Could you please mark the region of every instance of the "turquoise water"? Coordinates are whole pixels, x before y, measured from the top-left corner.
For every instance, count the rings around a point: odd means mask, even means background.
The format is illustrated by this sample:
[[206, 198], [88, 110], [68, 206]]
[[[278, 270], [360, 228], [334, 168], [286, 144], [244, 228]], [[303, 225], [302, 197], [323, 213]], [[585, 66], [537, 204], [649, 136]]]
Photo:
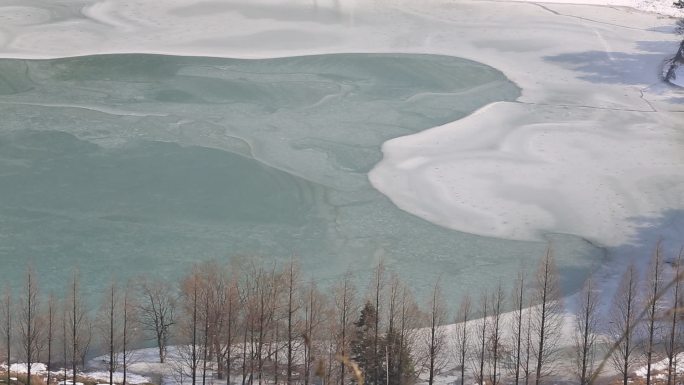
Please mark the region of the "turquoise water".
[[[29, 260], [46, 278], [44, 286], [59, 289], [73, 267], [79, 268], [86, 286], [95, 293], [113, 278], [123, 280], [144, 273], [173, 277], [187, 270], [194, 261], [239, 256], [287, 259], [293, 254], [300, 257], [305, 273], [327, 283], [351, 268], [361, 280], [380, 258], [421, 291], [440, 275], [448, 293], [474, 292], [500, 278], [510, 280], [520, 265], [532, 265], [543, 252], [546, 244], [489, 239], [444, 229], [402, 211], [370, 186], [366, 174], [381, 158], [382, 142], [456, 120], [490, 102], [515, 99], [520, 91], [497, 70], [477, 63], [446, 56], [394, 54], [347, 54], [256, 60], [126, 54], [47, 60], [0, 60], [0, 266], [0, 278], [15, 285]], [[568, 288], [601, 252], [578, 238], [551, 235]]]

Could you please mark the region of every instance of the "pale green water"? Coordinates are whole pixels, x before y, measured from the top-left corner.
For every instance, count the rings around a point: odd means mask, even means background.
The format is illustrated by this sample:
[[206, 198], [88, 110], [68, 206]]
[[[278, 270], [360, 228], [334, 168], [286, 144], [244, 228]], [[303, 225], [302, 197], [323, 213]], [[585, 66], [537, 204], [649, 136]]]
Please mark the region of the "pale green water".
[[[521, 264], [533, 264], [543, 252], [545, 244], [488, 239], [443, 229], [399, 210], [370, 186], [366, 174], [381, 157], [380, 146], [386, 140], [453, 121], [492, 101], [516, 99], [519, 90], [493, 68], [456, 58], [430, 55], [343, 54], [252, 61], [226, 59], [128, 54], [40, 61], [0, 60], [0, 265], [0, 278], [15, 283], [30, 260], [48, 277], [43, 285], [58, 289], [72, 267], [79, 266], [86, 286], [96, 291], [115, 274], [119, 280], [147, 272], [173, 276], [187, 270], [193, 261], [242, 255], [288, 258], [293, 253], [300, 256], [305, 272], [328, 282], [350, 267], [362, 277], [380, 257], [421, 290], [440, 274], [448, 292], [475, 291], [501, 277], [509, 281]], [[598, 250], [576, 238], [556, 235], [554, 242], [568, 286], [597, 259]]]

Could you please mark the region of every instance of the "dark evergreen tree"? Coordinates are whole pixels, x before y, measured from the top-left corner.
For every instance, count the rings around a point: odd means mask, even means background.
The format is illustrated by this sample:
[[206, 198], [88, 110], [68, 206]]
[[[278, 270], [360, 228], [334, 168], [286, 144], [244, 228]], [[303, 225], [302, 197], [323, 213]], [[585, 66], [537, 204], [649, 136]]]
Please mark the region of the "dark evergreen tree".
[[386, 379], [390, 385], [409, 385], [414, 383], [416, 376], [414, 364], [407, 345], [403, 340], [401, 333], [394, 329], [390, 329], [382, 340], [382, 351], [389, 352], [387, 362]]
[[351, 347], [352, 359], [364, 373], [365, 384], [372, 385], [386, 385], [386, 374], [385, 369], [377, 366], [383, 363], [375, 359], [375, 350], [376, 346], [375, 335], [375, 328], [377, 316], [377, 312], [375, 306], [370, 302], [366, 302], [361, 312], [359, 319], [354, 323], [355, 329]]

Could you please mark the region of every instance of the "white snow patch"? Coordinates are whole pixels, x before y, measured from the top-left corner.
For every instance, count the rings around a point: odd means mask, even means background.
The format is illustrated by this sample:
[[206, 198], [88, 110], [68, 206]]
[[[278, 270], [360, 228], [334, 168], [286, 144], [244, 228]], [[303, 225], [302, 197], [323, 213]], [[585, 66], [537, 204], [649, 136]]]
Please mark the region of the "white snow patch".
[[[10, 371], [17, 373], [28, 373], [28, 363], [15, 363], [10, 365]], [[32, 367], [31, 370], [33, 374], [36, 374], [47, 371], [46, 365], [42, 363], [32, 363]]]
[[[667, 377], [668, 359], [666, 358], [659, 361], [653, 362], [651, 366], [651, 374], [652, 378], [662, 379]], [[673, 357], [673, 365], [678, 375], [684, 373], [684, 367], [681, 366], [684, 361], [684, 353], [679, 353]], [[636, 375], [645, 379], [647, 371], [647, 366], [643, 366], [634, 371]]]
[[84, 383], [80, 382], [74, 382], [70, 380], [63, 380], [65, 381], [60, 381], [59, 380], [58, 385], [84, 385]]
[[[144, 376], [137, 374], [128, 372], [126, 378], [126, 382], [132, 384], [138, 384], [149, 383], [152, 381], [150, 379]], [[109, 372], [105, 371], [88, 371], [83, 374], [86, 377], [94, 379], [100, 381], [109, 381]], [[114, 384], [123, 382], [123, 372], [118, 371], [113, 373], [113, 380]]]

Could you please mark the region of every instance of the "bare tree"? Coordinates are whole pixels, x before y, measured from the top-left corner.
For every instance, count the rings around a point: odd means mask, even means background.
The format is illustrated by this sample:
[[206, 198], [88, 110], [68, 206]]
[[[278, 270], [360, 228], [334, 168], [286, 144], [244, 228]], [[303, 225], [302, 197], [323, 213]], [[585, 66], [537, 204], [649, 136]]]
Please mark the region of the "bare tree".
[[585, 283], [579, 298], [579, 307], [575, 317], [575, 325], [576, 329], [574, 345], [575, 351], [575, 362], [577, 370], [577, 375], [580, 385], [588, 385], [591, 379], [594, 375], [594, 361], [599, 323], [599, 308], [600, 304], [598, 294], [595, 289], [593, 277], [589, 277]]
[[[253, 296], [252, 283], [250, 279], [245, 279], [246, 274], [241, 273], [242, 278], [242, 283], [236, 287], [238, 288], [239, 302], [240, 306], [243, 310], [240, 325], [242, 333], [241, 371], [242, 373], [242, 385], [245, 385], [247, 381], [248, 367], [248, 337], [250, 333], [250, 327], [252, 315], [251, 309], [249, 305], [253, 302], [252, 298]], [[252, 361], [251, 355], [249, 358], [250, 362]], [[287, 361], [289, 366], [291, 361]], [[288, 373], [290, 373], [288, 367]]]
[[228, 275], [224, 268], [215, 261], [209, 261], [198, 264], [195, 268], [195, 277], [199, 286], [200, 294], [200, 307], [199, 322], [202, 328], [201, 337], [202, 385], [206, 383], [207, 375], [209, 368], [209, 362], [213, 356], [216, 360], [216, 366], [218, 370], [219, 376], [222, 376], [223, 358], [221, 343], [223, 331], [225, 313], [227, 280]]
[[491, 305], [492, 309], [492, 320], [489, 334], [490, 356], [491, 371], [490, 378], [492, 385], [497, 385], [500, 379], [498, 375], [500, 369], [499, 364], [502, 346], [501, 327], [501, 317], [503, 310], [505, 295], [501, 283], [499, 283], [495, 289], [492, 295]]
[[113, 384], [114, 374], [119, 368], [119, 362], [122, 361], [124, 376], [124, 382], [126, 381], [127, 367], [129, 363], [130, 353], [128, 349], [128, 343], [131, 337], [130, 322], [132, 317], [129, 295], [127, 287], [121, 290], [113, 281], [106, 291], [99, 309], [97, 327], [102, 347], [107, 353], [107, 362], [110, 384]]
[[681, 264], [684, 249], [680, 251], [674, 266], [674, 275], [673, 280], [671, 313], [669, 319], [669, 327], [667, 339], [665, 347], [667, 358], [667, 385], [671, 385], [677, 383], [676, 362], [677, 353], [680, 348], [681, 325], [679, 324], [680, 310], [682, 300], [681, 287], [682, 274], [683, 272]]
[[55, 324], [55, 318], [57, 310], [57, 301], [55, 295], [51, 294], [48, 301], [46, 318], [47, 326], [47, 337], [46, 341], [47, 345], [47, 360], [46, 364], [47, 372], [47, 376], [46, 383], [49, 385], [51, 384], [52, 371], [52, 362], [53, 354], [52, 356], [54, 342]]
[[256, 317], [252, 325], [252, 330], [256, 338], [256, 349], [255, 353], [257, 361], [257, 372], [259, 385], [263, 384], [265, 356], [264, 351], [269, 341], [267, 341], [272, 326], [274, 321], [275, 307], [273, 292], [278, 284], [278, 277], [275, 265], [272, 265], [268, 270], [260, 267], [254, 269], [255, 297], [254, 308], [253, 313]]
[[375, 303], [376, 316], [374, 320], [374, 335], [372, 343], [373, 347], [373, 365], [375, 372], [374, 374], [376, 379], [381, 378], [382, 360], [380, 350], [380, 334], [381, 302], [382, 300], [385, 277], [385, 267], [383, 261], [380, 261], [375, 268], [371, 285], [372, 285], [372, 297]]
[[514, 348], [513, 352], [514, 368], [514, 381], [515, 385], [519, 385], [520, 381], [521, 369], [523, 362], [523, 355], [524, 353], [522, 349], [525, 342], [524, 337], [524, 307], [526, 299], [525, 295], [526, 275], [522, 269], [518, 274], [515, 282], [512, 297], [512, 302], [514, 311], [512, 316], [511, 331], [512, 341]]
[[[244, 311], [242, 313], [242, 371], [243, 383], [250, 382], [256, 377], [256, 381], [262, 384], [265, 380], [265, 364], [270, 358], [268, 354], [271, 347], [271, 339], [276, 316], [276, 305], [274, 301], [276, 297], [273, 292], [281, 281], [280, 273], [274, 264], [266, 268], [262, 265], [257, 264], [252, 260], [240, 264], [241, 274], [241, 282], [239, 286], [240, 305]], [[294, 365], [294, 356], [293, 360], [290, 364]]]
[[[396, 274], [392, 274], [387, 299], [387, 328], [382, 339], [382, 344], [385, 356], [385, 383], [398, 385], [412, 383], [416, 374], [411, 348], [417, 345], [415, 339], [419, 327], [423, 325], [425, 316], [420, 311], [408, 287], [404, 285]], [[429, 338], [420, 341], [425, 351], [424, 356], [429, 359]], [[435, 336], [437, 341], [444, 331], [440, 329]], [[427, 360], [422, 369], [429, 366]], [[441, 365], [442, 359], [434, 363]], [[423, 333], [420, 337], [428, 337]], [[440, 350], [439, 358], [443, 357]]]
[[292, 377], [294, 370], [295, 336], [297, 328], [298, 330], [297, 314], [300, 308], [299, 301], [297, 300], [297, 296], [299, 285], [299, 268], [294, 259], [290, 261], [285, 274], [285, 282], [287, 294], [287, 315], [287, 370], [286, 379], [288, 385], [293, 385]]
[[67, 330], [69, 329], [68, 323], [69, 323], [67, 318], [68, 308], [65, 302], [64, 307], [62, 314], [62, 349], [62, 357], [64, 365], [63, 368], [63, 377], [65, 384], [68, 378], [67, 371], [67, 365], [69, 361], [69, 356], [68, 352], [69, 348], [69, 335]]
[[[351, 272], [347, 272], [335, 288], [335, 305], [337, 312], [338, 324], [337, 339], [337, 354], [344, 357], [349, 355], [350, 349], [350, 331], [353, 321], [351, 315], [356, 313], [356, 305], [355, 301], [356, 291], [352, 281], [352, 277]], [[339, 371], [339, 384], [344, 385], [345, 381], [345, 370], [344, 363], [341, 361]]]
[[164, 363], [166, 358], [167, 348], [170, 337], [172, 327], [175, 323], [176, 299], [175, 290], [166, 282], [159, 280], [150, 281], [143, 278], [139, 284], [140, 298], [138, 305], [139, 321], [144, 329], [154, 335], [154, 339], [157, 345], [160, 363]]
[[190, 275], [186, 277], [181, 285], [182, 310], [185, 317], [182, 321], [181, 337], [190, 343], [182, 353], [190, 370], [190, 377], [199, 359], [202, 363], [202, 382], [205, 383], [211, 359], [215, 359], [218, 378], [222, 380], [225, 370], [230, 377], [231, 360], [230, 351], [234, 339], [235, 327], [235, 314], [237, 310], [234, 284], [226, 267], [215, 261], [208, 261], [197, 264]]
[[80, 285], [80, 281], [78, 273], [74, 272], [71, 283], [69, 284], [67, 296], [68, 300], [66, 303], [66, 317], [68, 325], [68, 333], [67, 337], [70, 344], [71, 351], [71, 355], [70, 359], [72, 372], [72, 381], [76, 383], [77, 369], [78, 365], [83, 363], [89, 348], [92, 336], [92, 327], [82, 295]]
[[[280, 289], [281, 285], [277, 285], [277, 289], [273, 291], [274, 296], [276, 297], [274, 301], [277, 303], [274, 322], [274, 326], [272, 329], [271, 343], [269, 345], [269, 356], [273, 356], [273, 382], [278, 385], [280, 378], [280, 361], [281, 339], [281, 332], [282, 334], [281, 324], [284, 317], [283, 317], [281, 305], [281, 297], [282, 293]], [[329, 341], [333, 341], [332, 337]], [[329, 379], [325, 383], [330, 382]]]
[[662, 285], [662, 266], [661, 245], [658, 243], [651, 260], [647, 283], [648, 287], [646, 301], [647, 310], [646, 317], [646, 336], [647, 336], [645, 349], [646, 359], [646, 385], [651, 385], [651, 380], [652, 364], [655, 347], [659, 341], [655, 341], [659, 333], [659, 314], [658, 301], [661, 296], [660, 292]]
[[427, 352], [427, 363], [426, 368], [428, 372], [428, 384], [433, 385], [435, 378], [445, 366], [444, 355], [444, 349], [446, 345], [446, 335], [444, 330], [441, 326], [445, 323], [447, 316], [444, 301], [442, 297], [439, 279], [434, 285], [429, 302], [430, 309], [428, 314], [429, 334], [426, 342]]
[[416, 373], [413, 367], [413, 362], [411, 350], [415, 343], [418, 328], [420, 325], [421, 312], [409, 288], [402, 284], [400, 300], [400, 306], [401, 308], [399, 322], [399, 343], [397, 349], [399, 352], [397, 362], [398, 369], [396, 375], [396, 380], [388, 383], [392, 384], [395, 383], [399, 385], [410, 384], [414, 382]]
[[40, 353], [44, 346], [44, 339], [42, 327], [42, 318], [39, 312], [40, 306], [39, 289], [36, 280], [36, 273], [30, 266], [27, 271], [20, 302], [19, 319], [20, 342], [27, 368], [27, 378], [26, 385], [31, 385], [32, 366], [38, 359]]
[[486, 293], [482, 293], [480, 300], [480, 313], [481, 319], [480, 319], [477, 327], [478, 347], [478, 354], [477, 367], [475, 376], [478, 384], [484, 384], [485, 376], [486, 353], [487, 349], [486, 342], [488, 333], [489, 315], [489, 295]]
[[200, 322], [202, 302], [202, 289], [196, 265], [191, 272], [182, 280], [180, 294], [182, 314], [179, 324], [179, 336], [183, 342], [179, 347], [179, 354], [183, 362], [178, 369], [190, 376], [192, 385], [196, 385], [197, 381], [197, 372], [200, 360], [198, 328], [200, 327]]
[[131, 292], [131, 287], [128, 283], [124, 289], [121, 310], [123, 314], [121, 320], [122, 324], [121, 327], [122, 331], [121, 340], [122, 374], [122, 385], [127, 385], [127, 378], [128, 370], [133, 353], [129, 348], [132, 341], [139, 337], [137, 330], [138, 321], [136, 308], [137, 310], [138, 308]]
[[317, 346], [316, 342], [320, 330], [320, 326], [325, 323], [326, 304], [314, 281], [311, 280], [306, 291], [302, 297], [305, 301], [304, 308], [304, 337], [305, 341], [304, 352], [304, 385], [310, 384], [313, 366], [317, 352]]
[[231, 385], [232, 355], [232, 348], [237, 332], [238, 326], [237, 324], [240, 312], [239, 305], [239, 290], [237, 286], [237, 280], [231, 278], [226, 288], [226, 294], [224, 319], [225, 325], [223, 336], [223, 350], [221, 354], [224, 355], [226, 379], [226, 385]]
[[533, 352], [536, 360], [535, 379], [535, 384], [538, 385], [542, 383], [543, 378], [553, 373], [555, 364], [558, 358], [558, 340], [560, 335], [562, 320], [562, 308], [560, 287], [552, 251], [549, 247], [540, 262], [536, 276], [536, 285], [534, 295], [534, 301], [537, 305], [532, 308], [532, 328], [534, 340]]
[[10, 288], [7, 285], [4, 290], [2, 304], [2, 317], [3, 315], [2, 329], [4, 335], [7, 361], [6, 384], [10, 384], [11, 349], [12, 341], [13, 312], [12, 295]]
[[210, 303], [213, 303], [213, 292], [210, 291], [205, 280], [202, 290], [202, 297], [203, 307], [202, 318], [203, 322], [202, 341], [203, 342], [202, 349], [202, 385], [206, 385], [207, 369], [211, 334], [210, 327], [211, 326], [210, 321], [211, 316], [210, 311]]
[[112, 282], [105, 294], [98, 313], [97, 328], [101, 338], [102, 347], [107, 352], [108, 360], [107, 364], [109, 376], [109, 384], [113, 384], [113, 375], [116, 369], [116, 364], [115, 335], [116, 326], [115, 322], [116, 294], [116, 285]]
[[471, 311], [471, 298], [466, 294], [461, 300], [455, 321], [457, 328], [455, 336], [456, 356], [457, 361], [460, 367], [460, 373], [461, 385], [465, 385], [465, 366], [469, 351], [469, 346], [470, 342], [468, 330], [468, 322], [470, 321]]
[[399, 298], [401, 291], [401, 283], [398, 276], [392, 272], [390, 280], [387, 304], [387, 330], [384, 337], [385, 370], [386, 378], [385, 380], [389, 385], [391, 377], [394, 381], [397, 368], [396, 365], [396, 357], [402, 353], [394, 348], [396, 337], [398, 334], [396, 329], [400, 311]]
[[628, 385], [628, 377], [635, 360], [635, 327], [637, 320], [637, 298], [638, 276], [636, 268], [632, 262], [623, 275], [619, 286], [613, 301], [611, 312], [611, 321], [609, 324], [614, 342], [617, 346], [614, 353], [611, 357], [613, 367], [621, 374], [623, 385]]
[[525, 326], [525, 333], [524, 344], [525, 348], [524, 355], [524, 363], [521, 368], [523, 372], [525, 385], [528, 385], [531, 375], [531, 370], [530, 366], [532, 357], [532, 311], [528, 310], [526, 315]]

